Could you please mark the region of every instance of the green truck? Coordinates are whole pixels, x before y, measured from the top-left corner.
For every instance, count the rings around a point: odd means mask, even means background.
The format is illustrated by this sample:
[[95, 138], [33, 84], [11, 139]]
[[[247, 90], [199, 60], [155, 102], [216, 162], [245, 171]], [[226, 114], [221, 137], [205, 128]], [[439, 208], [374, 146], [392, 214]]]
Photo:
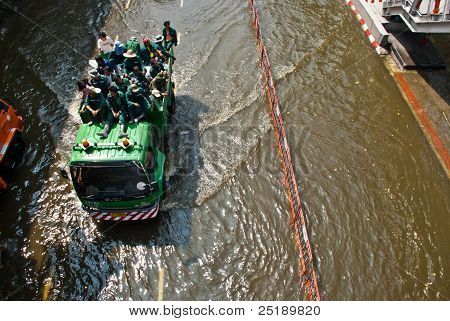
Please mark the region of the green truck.
[[120, 137], [119, 124], [113, 125], [107, 138], [101, 138], [96, 134], [104, 130], [102, 124], [82, 124], [79, 128], [68, 164], [73, 185], [85, 211], [95, 220], [110, 221], [133, 221], [150, 219], [156, 217], [159, 211], [161, 199], [164, 193], [164, 165], [165, 161], [164, 146], [164, 138], [166, 134], [170, 109], [175, 107], [175, 99], [172, 80], [172, 70], [173, 58], [170, 57], [167, 70], [169, 75], [167, 83], [167, 96], [164, 97], [161, 109], [154, 108], [147, 120], [127, 125], [127, 137]]

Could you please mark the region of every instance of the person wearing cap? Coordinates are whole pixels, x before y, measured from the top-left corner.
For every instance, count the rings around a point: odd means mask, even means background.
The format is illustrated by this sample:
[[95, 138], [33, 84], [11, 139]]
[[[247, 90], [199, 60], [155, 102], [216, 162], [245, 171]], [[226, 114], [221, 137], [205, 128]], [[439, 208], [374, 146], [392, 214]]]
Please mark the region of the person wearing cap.
[[90, 82], [91, 86], [95, 87], [100, 89], [102, 94], [106, 98], [108, 94], [108, 82], [107, 78], [103, 75], [100, 75], [98, 71], [95, 69], [89, 71], [89, 75], [91, 78]]
[[130, 74], [129, 75], [129, 79], [130, 79], [132, 83], [136, 83], [142, 89], [144, 96], [146, 96], [147, 97], [149, 93], [149, 84], [146, 77], [144, 76], [143, 72], [139, 70], [137, 66], [135, 66], [132, 73]]
[[167, 95], [166, 93], [162, 93], [158, 90], [157, 89], [153, 89], [149, 98], [151, 108], [150, 109], [149, 114], [149, 118], [153, 121], [151, 122], [159, 123], [164, 122], [164, 119], [166, 116], [164, 112], [164, 107], [163, 100], [164, 96], [168, 96]]
[[130, 123], [137, 123], [144, 118], [147, 114], [150, 107], [148, 101], [142, 93], [142, 89], [136, 84], [132, 84], [126, 94], [126, 98], [128, 103], [128, 111], [130, 119]]
[[154, 40], [152, 43], [153, 48], [154, 47], [157, 54], [158, 58], [160, 58], [162, 62], [171, 57], [175, 59], [174, 55], [173, 57], [168, 51], [167, 52], [163, 44], [164, 40], [164, 38], [162, 35], [158, 35]]
[[156, 48], [148, 38], [144, 37], [143, 40], [143, 45], [141, 45], [139, 55], [142, 61], [145, 65], [150, 65], [150, 60], [155, 58], [157, 55]]
[[127, 137], [126, 130], [126, 123], [128, 116], [128, 107], [126, 98], [125, 94], [118, 90], [117, 86], [113, 84], [110, 87], [108, 96], [106, 100], [110, 112], [108, 115], [108, 129], [105, 124], [105, 129], [102, 135], [103, 139], [107, 137], [109, 132], [109, 126], [114, 123], [119, 123], [120, 129], [119, 134], [119, 138]]
[[124, 55], [125, 59], [124, 64], [125, 69], [128, 74], [132, 73], [135, 66], [136, 66], [140, 69], [138, 70], [142, 70], [142, 64], [141, 60], [132, 50], [128, 50]]
[[164, 111], [163, 110], [163, 100], [164, 96], [167, 96], [167, 93], [162, 93], [158, 90], [157, 89], [153, 89], [151, 93], [150, 99], [150, 104], [152, 108], [157, 110], [160, 112]]
[[133, 53], [138, 54], [140, 49], [140, 45], [136, 37], [133, 36], [126, 42], [124, 46], [124, 50], [127, 51], [131, 50]]
[[85, 103], [86, 112], [88, 116], [88, 121], [89, 119], [88, 125], [92, 125], [94, 122], [97, 123], [104, 121], [107, 121], [108, 117], [108, 112], [105, 100], [102, 94], [100, 89], [92, 86], [88, 88], [88, 94], [86, 98]]
[[121, 71], [120, 65], [124, 62], [124, 55], [123, 57], [124, 51], [123, 45], [120, 41], [116, 41], [114, 44], [114, 50], [110, 53], [109, 60], [109, 61], [116, 72], [116, 73], [120, 73]]
[[103, 57], [108, 57], [110, 52], [112, 52], [114, 48], [114, 44], [113, 40], [103, 31], [99, 33], [99, 39], [98, 37], [97, 47], [99, 54]]
[[163, 64], [160, 62], [153, 59], [152, 61], [151, 59], [151, 64], [149, 72], [150, 76], [152, 79], [156, 77], [158, 73], [165, 70]]
[[130, 83], [129, 79], [122, 77], [120, 74], [116, 74], [113, 79], [115, 79], [114, 80], [113, 84], [119, 88], [117, 89], [125, 95], [130, 85]]
[[170, 51], [171, 47], [173, 46], [177, 46], [178, 42], [177, 37], [177, 33], [175, 29], [170, 27], [170, 21], [165, 21], [164, 23], [164, 27], [162, 31], [162, 36], [164, 37], [164, 41], [163, 45], [166, 51]]
[[106, 59], [99, 55], [95, 57], [95, 63], [94, 63], [90, 61], [90, 65], [95, 68], [96, 68], [99, 73], [103, 75], [104, 73], [104, 69], [107, 67], [111, 67], [112, 69], [112, 64]]

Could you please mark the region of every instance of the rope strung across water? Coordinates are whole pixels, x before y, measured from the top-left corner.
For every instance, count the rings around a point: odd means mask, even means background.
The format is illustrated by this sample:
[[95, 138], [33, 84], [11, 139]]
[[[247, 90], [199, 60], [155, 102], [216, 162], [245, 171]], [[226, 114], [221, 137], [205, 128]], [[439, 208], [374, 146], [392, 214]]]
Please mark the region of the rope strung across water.
[[253, 0], [247, 0], [253, 15], [252, 22], [256, 35], [256, 42], [260, 56], [260, 64], [263, 70], [265, 78], [265, 83], [269, 105], [276, 135], [279, 154], [281, 158], [284, 176], [284, 181], [291, 208], [292, 216], [291, 224], [294, 228], [295, 232], [295, 236], [299, 250], [303, 285], [307, 288], [309, 299], [320, 301], [320, 297], [314, 265], [313, 257], [307, 232], [305, 218], [302, 210], [299, 192], [295, 176], [291, 157], [282, 116], [277, 97], [271, 70], [271, 64], [262, 37], [261, 30], [261, 26], [257, 9]]

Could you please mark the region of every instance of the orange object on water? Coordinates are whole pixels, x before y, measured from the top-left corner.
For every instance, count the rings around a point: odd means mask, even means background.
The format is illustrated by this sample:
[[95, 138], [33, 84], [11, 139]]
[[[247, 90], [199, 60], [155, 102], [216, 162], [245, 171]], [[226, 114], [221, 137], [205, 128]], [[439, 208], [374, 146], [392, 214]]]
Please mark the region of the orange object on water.
[[22, 118], [18, 116], [15, 110], [7, 103], [4, 100], [0, 99], [0, 191], [4, 190], [8, 187], [4, 174], [15, 167], [20, 163], [25, 147], [22, 137], [22, 133], [24, 126]]
[[5, 102], [4, 100], [0, 99], [0, 164], [1, 166], [7, 151], [15, 136], [22, 132], [24, 127], [22, 117], [18, 116], [16, 112], [12, 107], [12, 106]]
[[2, 190], [6, 190], [7, 186], [7, 184], [0, 175], [0, 191]]

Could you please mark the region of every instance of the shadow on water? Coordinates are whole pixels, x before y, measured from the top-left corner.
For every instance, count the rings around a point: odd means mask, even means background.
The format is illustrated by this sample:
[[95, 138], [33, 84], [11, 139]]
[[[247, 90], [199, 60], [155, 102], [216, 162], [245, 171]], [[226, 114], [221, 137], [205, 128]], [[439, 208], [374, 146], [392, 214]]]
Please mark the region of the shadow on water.
[[1, 13], [2, 21], [0, 25], [2, 29], [0, 41], [0, 96], [8, 101], [18, 112], [23, 118], [25, 123], [24, 138], [27, 146], [22, 165], [13, 172], [10, 177], [8, 190], [0, 196], [0, 244], [4, 249], [2, 254], [4, 266], [0, 270], [0, 299], [21, 299], [32, 294], [35, 290], [32, 284], [21, 289], [21, 285], [26, 283], [24, 274], [16, 271], [22, 271], [35, 265], [34, 260], [26, 259], [20, 251], [26, 241], [24, 237], [30, 233], [30, 226], [29, 221], [34, 215], [34, 207], [41, 194], [40, 188], [49, 175], [49, 166], [55, 151], [50, 126], [45, 119], [38, 116], [44, 112], [42, 105], [46, 103], [46, 108], [56, 110], [54, 115], [65, 120], [68, 112], [62, 108], [55, 94], [50, 91], [29, 64], [26, 57], [21, 53], [20, 48], [14, 41], [26, 32], [26, 26], [17, 27], [16, 23], [21, 21], [11, 10], [2, 8]]
[[199, 170], [203, 165], [202, 158], [200, 154], [200, 141], [199, 130], [200, 114], [207, 111], [208, 107], [189, 96], [176, 96], [177, 111], [170, 122], [167, 137], [167, 149], [165, 169], [165, 192], [160, 213], [156, 219], [142, 222], [112, 223], [105, 222], [97, 224], [100, 233], [115, 240], [135, 242], [143, 242], [156, 246], [166, 246], [170, 245], [179, 246], [188, 245], [191, 227], [191, 208], [196, 205], [198, 193]]
[[[200, 154], [200, 141], [199, 130], [200, 114], [209, 110], [204, 104], [188, 96], [177, 96], [177, 110], [169, 126], [165, 177], [167, 181], [167, 192], [163, 200], [160, 214], [154, 219], [146, 221], [121, 223], [105, 222], [97, 222], [92, 230], [85, 227], [90, 219], [84, 212], [81, 219], [85, 221], [70, 227], [69, 232], [68, 243], [53, 244], [52, 250], [48, 251], [48, 257], [45, 270], [53, 272], [53, 284], [58, 284], [57, 289], [53, 294], [53, 298], [67, 300], [83, 300], [118, 299], [116, 294], [112, 295], [105, 289], [122, 275], [127, 275], [126, 284], [120, 283], [120, 287], [127, 286], [134, 288], [142, 287], [145, 277], [131, 273], [140, 263], [147, 274], [151, 274], [150, 270], [157, 268], [160, 262], [157, 254], [167, 248], [176, 248], [188, 246], [191, 238], [192, 211], [196, 204], [199, 175], [199, 170], [202, 166], [202, 158]], [[130, 289], [129, 297], [133, 299], [155, 299], [152, 297], [138, 297]], [[152, 287], [148, 284], [144, 288], [150, 292]]]
[[[4, 250], [2, 256], [5, 264], [0, 270], [0, 299], [24, 299], [35, 298], [38, 291], [36, 282], [27, 278], [27, 273], [34, 270], [39, 263], [34, 259], [23, 252], [31, 237], [34, 221], [39, 212], [39, 204], [45, 191], [41, 188], [47, 184], [52, 174], [51, 166], [56, 154], [57, 145], [69, 117], [66, 101], [73, 90], [73, 77], [80, 77], [81, 73], [79, 67], [86, 63], [84, 57], [75, 53], [88, 48], [93, 49], [96, 26], [100, 25], [108, 10], [107, 1], [99, 1], [95, 7], [87, 0], [72, 2], [63, 0], [57, 3], [47, 0], [37, 2], [5, 0], [0, 2], [0, 71], [0, 96], [9, 101], [23, 118], [25, 123], [24, 138], [27, 146], [22, 166], [13, 173], [7, 192], [0, 196], [0, 245]], [[77, 11], [84, 12], [82, 17], [73, 16]], [[26, 271], [21, 274], [16, 271]], [[67, 18], [71, 23], [67, 24]]]

